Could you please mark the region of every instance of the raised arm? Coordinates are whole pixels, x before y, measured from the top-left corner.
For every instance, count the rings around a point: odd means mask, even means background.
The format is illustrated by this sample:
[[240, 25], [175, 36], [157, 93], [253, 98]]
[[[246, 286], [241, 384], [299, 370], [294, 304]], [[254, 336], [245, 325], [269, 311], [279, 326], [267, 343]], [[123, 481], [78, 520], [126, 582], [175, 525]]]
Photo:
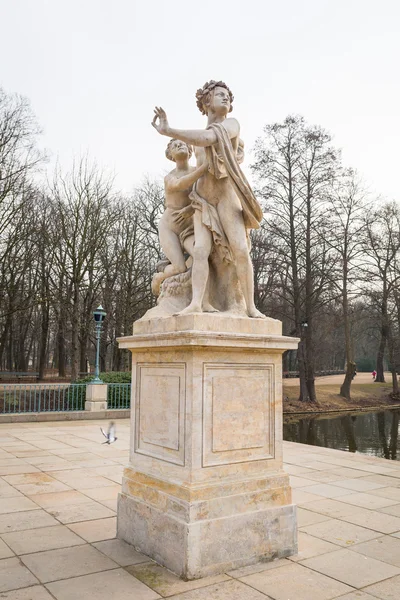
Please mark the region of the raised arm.
[[[162, 135], [178, 139], [192, 145], [203, 147], [211, 146], [217, 142], [217, 138], [215, 133], [212, 129], [200, 130], [183, 130], [171, 128], [169, 125], [166, 113], [161, 107], [156, 107], [154, 111], [155, 115], [152, 122], [152, 126]], [[228, 119], [223, 123], [231, 139], [239, 134], [239, 125], [236, 119]]]
[[167, 190], [173, 192], [178, 191], [182, 191], [189, 188], [194, 183], [208, 170], [208, 163], [206, 162], [199, 167], [190, 173], [179, 178], [175, 176], [171, 175], [167, 175], [165, 179], [165, 186]]

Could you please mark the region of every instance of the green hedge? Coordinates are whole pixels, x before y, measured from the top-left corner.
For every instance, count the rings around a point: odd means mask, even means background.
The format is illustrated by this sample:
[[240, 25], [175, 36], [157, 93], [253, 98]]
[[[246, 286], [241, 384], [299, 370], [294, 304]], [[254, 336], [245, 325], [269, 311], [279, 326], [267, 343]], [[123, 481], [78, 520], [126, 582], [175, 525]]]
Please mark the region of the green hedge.
[[[131, 383], [131, 376], [132, 378], [131, 372], [116, 372], [110, 371], [112, 372], [108, 372], [100, 373], [100, 379], [105, 383]], [[86, 377], [75, 381], [75, 383], [90, 383], [94, 379], [94, 375], [90, 375]]]

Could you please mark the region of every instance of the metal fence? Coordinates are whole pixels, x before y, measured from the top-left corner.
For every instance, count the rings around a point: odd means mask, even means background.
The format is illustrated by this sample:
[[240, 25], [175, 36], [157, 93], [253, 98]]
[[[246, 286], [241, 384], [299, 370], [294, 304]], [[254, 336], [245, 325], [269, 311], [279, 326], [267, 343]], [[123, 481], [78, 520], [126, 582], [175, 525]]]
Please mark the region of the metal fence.
[[130, 409], [131, 391], [131, 383], [109, 383], [108, 386], [107, 401], [108, 409]]
[[39, 412], [78, 411], [85, 409], [86, 391], [87, 384], [0, 384], [0, 414], [16, 413]]
[[[75, 384], [16, 384], [12, 383], [6, 384], [0, 384], [0, 414], [6, 414], [47, 412], [78, 411], [85, 410], [86, 393], [87, 383]], [[131, 383], [109, 383], [107, 391], [107, 403], [108, 409], [130, 409]]]

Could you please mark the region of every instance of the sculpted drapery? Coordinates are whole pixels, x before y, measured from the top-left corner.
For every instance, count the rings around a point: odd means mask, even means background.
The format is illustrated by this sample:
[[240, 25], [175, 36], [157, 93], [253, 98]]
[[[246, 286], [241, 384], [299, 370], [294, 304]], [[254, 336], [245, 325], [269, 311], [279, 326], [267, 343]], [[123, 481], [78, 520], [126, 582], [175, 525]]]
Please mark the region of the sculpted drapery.
[[[254, 306], [253, 268], [250, 257], [249, 229], [259, 228], [263, 215], [261, 208], [240, 166], [244, 156], [243, 143], [240, 139], [240, 127], [237, 120], [227, 116], [232, 109], [233, 96], [225, 82], [209, 81], [196, 93], [197, 104], [202, 113], [207, 115], [208, 124], [205, 130], [181, 130], [170, 127], [165, 110], [156, 107], [152, 125], [160, 134], [173, 138], [167, 149], [167, 157], [176, 162], [176, 168], [165, 178], [166, 210], [160, 222], [160, 239], [167, 261], [163, 261], [153, 279], [153, 290], [159, 294], [158, 305], [146, 313], [145, 318], [200, 312], [223, 312], [258, 318], [264, 317]], [[195, 151], [197, 168], [190, 167], [189, 160], [192, 145]]]

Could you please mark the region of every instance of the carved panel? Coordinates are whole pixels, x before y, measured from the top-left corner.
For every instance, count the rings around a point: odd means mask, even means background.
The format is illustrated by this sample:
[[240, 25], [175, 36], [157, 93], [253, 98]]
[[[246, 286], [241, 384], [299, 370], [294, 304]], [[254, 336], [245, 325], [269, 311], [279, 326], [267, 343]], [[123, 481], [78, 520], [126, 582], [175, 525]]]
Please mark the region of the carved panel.
[[203, 466], [209, 466], [272, 458], [274, 454], [274, 397], [273, 393], [274, 377], [274, 365], [240, 364], [222, 364], [205, 364], [203, 375]]
[[184, 465], [184, 436], [185, 414], [185, 365], [180, 363], [149, 363], [137, 365], [136, 404], [135, 402], [136, 418], [135, 452], [164, 460], [180, 465]]

